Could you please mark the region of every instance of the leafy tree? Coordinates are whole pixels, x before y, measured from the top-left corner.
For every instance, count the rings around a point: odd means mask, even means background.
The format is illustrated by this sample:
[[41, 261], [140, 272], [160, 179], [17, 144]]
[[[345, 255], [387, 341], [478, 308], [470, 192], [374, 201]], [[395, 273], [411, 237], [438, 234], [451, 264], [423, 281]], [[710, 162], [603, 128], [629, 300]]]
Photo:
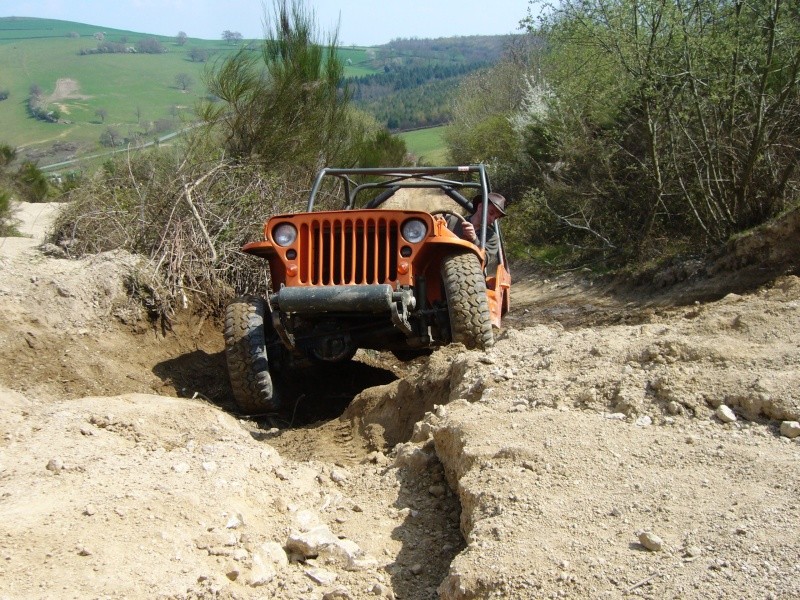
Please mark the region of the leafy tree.
[[111, 147], [115, 147], [123, 143], [123, 137], [121, 133], [117, 128], [109, 126], [103, 132], [100, 137], [100, 143], [104, 146]]
[[209, 57], [209, 53], [207, 50], [200, 48], [191, 48], [188, 53], [189, 59], [193, 62], [206, 62]]
[[240, 32], [228, 30], [224, 30], [222, 34], [222, 39], [230, 43], [234, 43], [242, 40], [244, 38]]
[[107, 116], [108, 115], [108, 111], [104, 108], [99, 108], [95, 111], [95, 115], [100, 118], [102, 124], [103, 123], [104, 123]]
[[166, 52], [166, 48], [164, 46], [158, 39], [152, 37], [150, 38], [145, 38], [137, 41], [135, 46], [137, 53], [158, 54]]
[[337, 54], [337, 35], [332, 33], [324, 47], [317, 39], [313, 15], [295, 1], [290, 6], [286, 0], [278, 0], [275, 5], [272, 38], [263, 42], [260, 55], [243, 49], [216, 65], [207, 79], [208, 90], [221, 102], [206, 104], [202, 114], [207, 123], [219, 127], [228, 151], [239, 157], [257, 156], [264, 164], [275, 166], [290, 161], [313, 170], [320, 164], [331, 164], [343, 159], [348, 141], [347, 127], [349, 94], [347, 88], [339, 89], [343, 73], [343, 65]]
[[0, 237], [8, 237], [17, 234], [17, 231], [12, 222], [12, 213], [10, 193], [2, 187], [2, 181], [0, 181]]
[[46, 177], [36, 164], [28, 161], [24, 161], [21, 166], [15, 177], [15, 178], [25, 197], [32, 202], [40, 202], [45, 200], [48, 194], [49, 186]]
[[761, 222], [800, 199], [798, 170], [800, 122], [800, 6], [780, 0], [691, 0], [673, 3], [656, 0], [564, 0], [536, 22], [528, 20], [529, 30], [547, 40], [536, 52], [537, 70], [531, 72], [536, 87], [549, 90], [534, 111], [523, 106], [515, 115], [520, 126], [515, 129], [530, 165], [519, 176], [536, 173], [541, 211], [563, 227], [564, 238], [579, 246], [600, 248], [625, 258], [642, 258], [662, 253], [665, 240], [680, 240], [694, 250], [723, 242], [732, 234]]
[[194, 81], [192, 77], [186, 73], [180, 73], [175, 76], [175, 82], [179, 89], [185, 91], [189, 89], [193, 85]]
[[0, 144], [0, 171], [12, 163], [16, 157], [17, 153], [16, 149], [6, 144]]
[[180, 46], [184, 46], [186, 43], [188, 39], [188, 35], [183, 31], [179, 31], [175, 39], [177, 45]]
[[395, 136], [385, 129], [378, 129], [372, 135], [367, 137], [359, 146], [357, 159], [360, 167], [400, 166], [406, 164], [408, 159], [406, 143], [401, 137]]

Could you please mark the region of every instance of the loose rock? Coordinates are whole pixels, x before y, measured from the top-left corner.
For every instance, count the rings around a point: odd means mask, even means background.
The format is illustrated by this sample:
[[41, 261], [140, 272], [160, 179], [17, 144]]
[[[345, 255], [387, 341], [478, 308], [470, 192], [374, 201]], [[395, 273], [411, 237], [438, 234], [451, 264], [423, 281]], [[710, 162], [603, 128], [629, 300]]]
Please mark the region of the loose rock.
[[783, 421], [780, 427], [780, 431], [781, 435], [792, 439], [800, 436], [800, 422], [796, 421]]
[[715, 414], [718, 419], [724, 423], [730, 423], [734, 422], [738, 419], [735, 414], [731, 408], [726, 405], [722, 404], [716, 409]]
[[644, 531], [639, 534], [639, 540], [642, 545], [647, 549], [654, 552], [662, 550], [663, 545], [663, 540], [658, 536], [654, 533], [650, 531]]

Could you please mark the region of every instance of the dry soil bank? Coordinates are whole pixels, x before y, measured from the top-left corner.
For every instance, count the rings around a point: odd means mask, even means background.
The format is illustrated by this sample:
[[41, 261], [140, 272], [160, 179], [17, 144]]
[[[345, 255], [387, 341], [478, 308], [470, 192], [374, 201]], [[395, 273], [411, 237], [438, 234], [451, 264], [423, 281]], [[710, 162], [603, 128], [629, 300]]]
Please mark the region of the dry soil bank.
[[[531, 280], [514, 287], [516, 309], [494, 349], [486, 354], [451, 347], [407, 366], [366, 353], [350, 367], [309, 383], [297, 407], [273, 423], [236, 418], [222, 372], [222, 337], [211, 323], [183, 319], [167, 334], [142, 325], [126, 295], [125, 280], [142, 265], [133, 257], [117, 252], [75, 261], [44, 255], [38, 246], [51, 205], [24, 205], [20, 214], [31, 239], [0, 239], [0, 598], [404, 598], [675, 597], [791, 598], [800, 588], [798, 441], [790, 424], [800, 418], [800, 279], [786, 275], [749, 294], [729, 294], [716, 301], [676, 306], [666, 294], [650, 305], [564, 281]], [[340, 418], [288, 429], [284, 421], [335, 412], [350, 403]]]

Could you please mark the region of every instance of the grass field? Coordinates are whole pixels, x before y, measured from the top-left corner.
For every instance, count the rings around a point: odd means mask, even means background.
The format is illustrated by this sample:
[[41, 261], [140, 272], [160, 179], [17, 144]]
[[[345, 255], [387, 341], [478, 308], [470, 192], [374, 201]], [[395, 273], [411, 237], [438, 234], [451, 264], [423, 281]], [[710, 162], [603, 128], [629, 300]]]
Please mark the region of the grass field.
[[447, 126], [441, 126], [402, 133], [398, 135], [405, 140], [408, 150], [420, 158], [422, 162], [432, 165], [444, 165], [447, 161], [447, 149], [442, 136]]
[[[170, 120], [180, 129], [182, 121], [192, 120], [197, 103], [206, 97], [204, 74], [209, 65], [241, 47], [221, 40], [203, 40], [190, 38], [181, 47], [171, 38], [55, 20], [22, 18], [0, 18], [0, 91], [8, 91], [8, 98], [0, 102], [0, 141], [38, 157], [41, 166], [65, 157], [51, 150], [56, 141], [78, 145], [71, 153], [83, 154], [99, 151], [99, 136], [111, 125], [123, 136], [147, 130], [149, 123]], [[50, 105], [61, 112], [59, 123], [50, 123], [34, 119], [26, 111], [31, 86], [38, 86], [46, 97], [56, 93], [58, 80], [74, 82], [74, 90], [65, 97], [52, 97]], [[156, 37], [168, 51], [161, 54], [100, 54], [80, 55], [80, 50], [97, 48], [98, 40], [93, 36], [102, 31], [105, 40], [133, 46], [138, 39]], [[346, 76], [375, 72], [369, 65], [370, 48], [349, 47], [341, 50], [346, 65]], [[208, 63], [190, 61], [189, 53], [192, 49], [202, 49], [210, 56]], [[178, 74], [187, 74], [193, 82], [187, 90], [180, 89], [175, 80]], [[102, 119], [98, 111], [106, 113]]]

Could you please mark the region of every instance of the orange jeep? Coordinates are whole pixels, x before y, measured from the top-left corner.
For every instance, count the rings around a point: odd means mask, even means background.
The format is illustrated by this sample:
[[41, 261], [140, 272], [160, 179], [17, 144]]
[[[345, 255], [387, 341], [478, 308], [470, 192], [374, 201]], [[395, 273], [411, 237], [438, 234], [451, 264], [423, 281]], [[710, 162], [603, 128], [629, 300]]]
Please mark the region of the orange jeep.
[[[226, 357], [233, 391], [240, 410], [249, 413], [276, 411], [282, 401], [272, 379], [300, 358], [329, 364], [351, 359], [358, 348], [389, 350], [403, 361], [428, 352], [433, 348], [458, 341], [468, 348], [487, 348], [493, 345], [493, 331], [509, 308], [510, 278], [498, 223], [494, 223], [500, 243], [497, 271], [486, 273], [487, 196], [491, 191], [484, 165], [451, 167], [322, 169], [311, 190], [306, 212], [272, 216], [264, 225], [264, 240], [246, 244], [241, 251], [268, 260], [271, 278], [270, 289], [264, 298], [253, 296], [238, 297], [227, 307], [225, 325]], [[483, 216], [477, 245], [456, 236], [447, 226], [472, 213], [473, 198], [483, 198]], [[333, 206], [331, 198], [338, 198], [339, 210], [320, 210], [320, 206]]]

